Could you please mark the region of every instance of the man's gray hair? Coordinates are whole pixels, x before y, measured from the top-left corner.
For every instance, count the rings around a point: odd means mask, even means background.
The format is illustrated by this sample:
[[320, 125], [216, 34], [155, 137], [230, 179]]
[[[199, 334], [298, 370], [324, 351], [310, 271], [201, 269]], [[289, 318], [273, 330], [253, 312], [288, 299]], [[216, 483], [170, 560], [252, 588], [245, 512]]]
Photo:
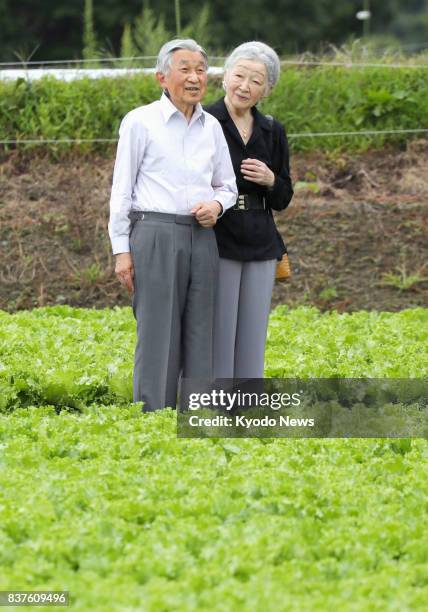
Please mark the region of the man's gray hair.
[[157, 58], [156, 71], [166, 75], [170, 70], [173, 53], [178, 50], [183, 49], [201, 53], [204, 59], [206, 68], [208, 68], [208, 57], [206, 52], [203, 47], [198, 44], [194, 39], [174, 39], [164, 44], [160, 50]]
[[280, 61], [278, 55], [271, 47], [264, 43], [257, 41], [251, 41], [243, 43], [234, 49], [226, 59], [224, 68], [225, 72], [233, 68], [239, 59], [243, 59], [260, 62], [264, 64], [266, 68], [268, 85], [269, 89], [273, 87], [279, 79], [280, 71]]

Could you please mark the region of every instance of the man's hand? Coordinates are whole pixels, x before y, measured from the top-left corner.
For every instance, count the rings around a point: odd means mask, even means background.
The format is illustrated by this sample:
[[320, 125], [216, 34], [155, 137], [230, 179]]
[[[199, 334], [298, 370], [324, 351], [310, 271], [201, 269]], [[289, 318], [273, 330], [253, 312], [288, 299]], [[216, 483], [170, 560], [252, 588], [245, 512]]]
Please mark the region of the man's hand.
[[115, 272], [116, 275], [121, 284], [131, 293], [135, 292], [134, 291], [134, 285], [133, 281], [134, 275], [134, 268], [131, 255], [130, 253], [121, 253], [116, 255]]
[[218, 201], [214, 200], [207, 202], [200, 202], [194, 206], [190, 212], [195, 215], [196, 219], [202, 227], [206, 227], [208, 228], [214, 226], [216, 222], [218, 217], [222, 210], [222, 207]]

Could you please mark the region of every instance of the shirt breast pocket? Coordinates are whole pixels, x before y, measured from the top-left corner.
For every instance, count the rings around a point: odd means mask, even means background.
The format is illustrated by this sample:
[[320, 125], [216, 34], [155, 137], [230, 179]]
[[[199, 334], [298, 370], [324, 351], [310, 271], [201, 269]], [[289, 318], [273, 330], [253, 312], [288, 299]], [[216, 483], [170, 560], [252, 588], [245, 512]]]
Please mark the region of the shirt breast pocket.
[[202, 175], [208, 177], [212, 177], [215, 169], [216, 152], [215, 143], [210, 140], [206, 140], [203, 144], [203, 146], [194, 147], [190, 154], [186, 160], [187, 169], [190, 171], [192, 178], [196, 178]]
[[160, 141], [152, 140], [147, 145], [144, 156], [144, 167], [148, 172], [162, 174], [166, 172], [171, 163], [170, 158], [170, 152], [161, 139]]

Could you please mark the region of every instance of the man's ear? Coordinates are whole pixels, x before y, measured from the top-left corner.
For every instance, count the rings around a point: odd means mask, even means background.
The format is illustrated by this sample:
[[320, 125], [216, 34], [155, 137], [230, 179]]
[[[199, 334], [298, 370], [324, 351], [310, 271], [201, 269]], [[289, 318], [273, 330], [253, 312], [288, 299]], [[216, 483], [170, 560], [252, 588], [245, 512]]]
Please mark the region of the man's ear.
[[157, 80], [163, 89], [166, 89], [165, 76], [164, 74], [160, 72], [156, 72], [155, 75]]

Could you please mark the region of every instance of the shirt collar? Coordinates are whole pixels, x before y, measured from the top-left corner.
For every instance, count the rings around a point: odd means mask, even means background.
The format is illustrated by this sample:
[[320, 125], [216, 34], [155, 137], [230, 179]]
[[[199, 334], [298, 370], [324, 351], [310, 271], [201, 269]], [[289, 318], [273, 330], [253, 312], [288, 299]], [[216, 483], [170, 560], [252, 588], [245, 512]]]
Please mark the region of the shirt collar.
[[[179, 109], [174, 105], [165, 93], [163, 93], [160, 99], [160, 105], [162, 114], [166, 124], [169, 120], [175, 113], [180, 113]], [[202, 107], [200, 103], [197, 103], [195, 106], [194, 112], [191, 119], [191, 123], [193, 123], [199, 119], [204, 126], [205, 120], [205, 114]]]
[[[220, 99], [210, 107], [210, 111], [214, 111], [213, 113], [216, 118], [221, 122], [231, 120], [231, 118], [229, 114], [223, 98]], [[271, 131], [272, 127], [268, 119], [258, 110], [256, 106], [253, 106], [251, 110], [254, 118], [255, 125], [260, 125], [261, 128]]]

